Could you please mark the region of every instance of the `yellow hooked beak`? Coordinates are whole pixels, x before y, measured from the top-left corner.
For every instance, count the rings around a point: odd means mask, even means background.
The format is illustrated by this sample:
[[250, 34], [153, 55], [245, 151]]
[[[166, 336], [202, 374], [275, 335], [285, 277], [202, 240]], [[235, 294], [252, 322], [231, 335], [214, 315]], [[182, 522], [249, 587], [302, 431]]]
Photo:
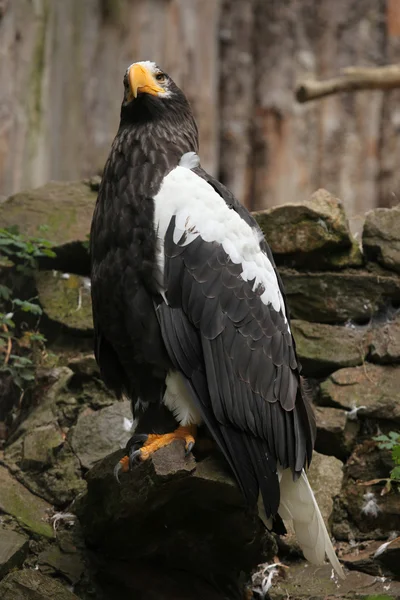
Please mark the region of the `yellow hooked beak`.
[[151, 73], [144, 66], [137, 64], [135, 64], [130, 67], [128, 74], [129, 81], [132, 98], [137, 98], [138, 93], [147, 93], [153, 95], [157, 95], [160, 93], [165, 93], [165, 90], [157, 84]]

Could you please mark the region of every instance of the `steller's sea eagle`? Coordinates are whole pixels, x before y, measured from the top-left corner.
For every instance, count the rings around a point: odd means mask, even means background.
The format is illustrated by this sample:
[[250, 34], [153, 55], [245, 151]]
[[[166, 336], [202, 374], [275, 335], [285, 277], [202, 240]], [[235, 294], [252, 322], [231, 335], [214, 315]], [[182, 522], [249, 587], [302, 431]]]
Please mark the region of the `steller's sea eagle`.
[[151, 61], [133, 63], [126, 71], [119, 127], [106, 164], [94, 214], [90, 236], [93, 313], [95, 332], [95, 354], [105, 382], [119, 397], [124, 393], [131, 399], [134, 416], [155, 414], [158, 409], [171, 412], [179, 427], [166, 435], [150, 433], [154, 428], [150, 417], [147, 421], [147, 431], [133, 437], [128, 456], [117, 465], [117, 474], [175, 439], [182, 439], [188, 451], [193, 447], [197, 426], [204, 423], [226, 458], [249, 505], [257, 505], [265, 524], [284, 534], [283, 521], [292, 521], [299, 543], [307, 559], [320, 565], [327, 555], [339, 575], [343, 574], [304, 470], [311, 461], [316, 426], [311, 406], [304, 395], [283, 287], [270, 250], [255, 220], [226, 187], [203, 170], [198, 157], [198, 131], [188, 100], [170, 77]]

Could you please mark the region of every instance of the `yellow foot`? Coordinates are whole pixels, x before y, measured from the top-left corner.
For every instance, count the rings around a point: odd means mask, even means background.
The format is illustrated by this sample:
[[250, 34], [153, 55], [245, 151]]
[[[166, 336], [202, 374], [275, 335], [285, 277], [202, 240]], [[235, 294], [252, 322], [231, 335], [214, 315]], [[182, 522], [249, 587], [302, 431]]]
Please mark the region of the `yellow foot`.
[[187, 454], [191, 451], [195, 443], [196, 425], [190, 425], [188, 426], [180, 426], [174, 432], [166, 434], [137, 434], [132, 437], [128, 444], [130, 447], [129, 456], [124, 456], [117, 464], [114, 470], [114, 474], [118, 482], [120, 473], [125, 473], [129, 471], [133, 463], [147, 460], [153, 454], [159, 449], [168, 445], [177, 439], [184, 441], [186, 453]]
[[185, 449], [188, 454], [191, 451], [195, 443], [196, 425], [191, 425], [189, 426], [179, 426], [174, 432], [160, 435], [158, 434], [152, 434], [148, 435], [148, 439], [144, 442], [143, 446], [136, 452], [140, 453], [139, 457], [142, 461], [146, 460], [155, 452], [159, 449], [170, 444], [177, 439], [183, 440], [185, 443]]

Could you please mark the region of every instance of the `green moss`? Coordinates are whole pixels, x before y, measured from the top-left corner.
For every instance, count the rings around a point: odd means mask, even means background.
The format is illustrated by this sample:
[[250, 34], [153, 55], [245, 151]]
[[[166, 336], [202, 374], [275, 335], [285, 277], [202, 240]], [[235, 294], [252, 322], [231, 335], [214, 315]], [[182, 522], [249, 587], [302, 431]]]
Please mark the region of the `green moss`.
[[12, 478], [6, 469], [0, 467], [0, 510], [15, 517], [20, 525], [24, 528], [40, 536], [50, 538], [54, 537], [52, 527], [44, 520], [47, 516], [46, 511], [50, 509], [50, 505], [30, 492], [23, 486]]
[[90, 291], [84, 288], [82, 278], [78, 276], [70, 274], [68, 279], [63, 279], [60, 272], [41, 271], [37, 273], [36, 280], [39, 295], [39, 299], [44, 311], [49, 318], [70, 328], [81, 330], [88, 330], [92, 329], [92, 311], [91, 306]]

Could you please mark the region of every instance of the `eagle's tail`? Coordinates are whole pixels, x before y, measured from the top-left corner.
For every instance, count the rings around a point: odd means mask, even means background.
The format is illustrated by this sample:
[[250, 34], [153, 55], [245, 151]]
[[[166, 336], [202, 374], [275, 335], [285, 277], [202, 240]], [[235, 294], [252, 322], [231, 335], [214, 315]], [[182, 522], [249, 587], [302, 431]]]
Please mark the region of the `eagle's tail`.
[[338, 560], [323, 519], [304, 470], [297, 481], [293, 481], [293, 476], [290, 469], [285, 469], [279, 474], [280, 480], [280, 491], [281, 497], [278, 513], [284, 522], [292, 522], [296, 537], [306, 559], [312, 563], [318, 565], [323, 564], [326, 555], [337, 573], [341, 578], [345, 577], [342, 567]]

